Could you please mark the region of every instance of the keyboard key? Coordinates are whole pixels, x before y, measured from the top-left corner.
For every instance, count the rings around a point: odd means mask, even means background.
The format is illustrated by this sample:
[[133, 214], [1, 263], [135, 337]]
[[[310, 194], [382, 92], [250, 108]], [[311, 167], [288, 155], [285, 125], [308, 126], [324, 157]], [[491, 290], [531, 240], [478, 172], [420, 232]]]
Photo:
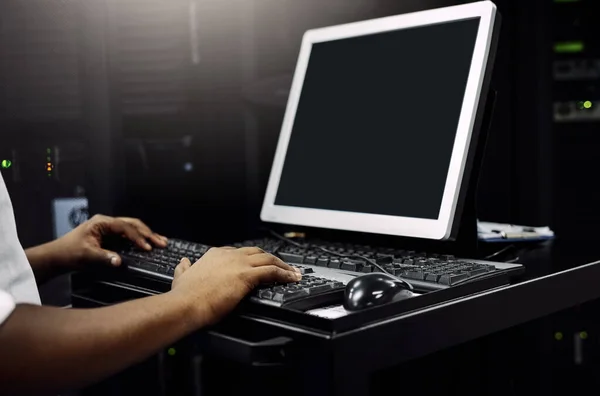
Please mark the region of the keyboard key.
[[341, 265], [341, 261], [338, 259], [331, 259], [328, 265], [329, 268], [340, 269]]
[[134, 266], [148, 271], [155, 272], [159, 272], [160, 267], [158, 264], [150, 263], [151, 262], [138, 261]]
[[327, 283], [323, 283], [323, 284], [311, 286], [305, 290], [308, 290], [309, 294], [318, 294], [327, 291], [332, 290], [333, 286], [333, 284]]
[[328, 266], [329, 262], [329, 258], [327, 257], [319, 257], [316, 263], [317, 266], [326, 267]]
[[296, 266], [300, 271], [300, 272], [302, 275], [312, 273], [314, 273], [314, 270], [311, 268], [306, 267]]
[[270, 300], [274, 297], [274, 295], [273, 291], [269, 289], [264, 289], [266, 290], [259, 290], [258, 294], [259, 298]]
[[317, 257], [313, 255], [310, 255], [304, 258], [304, 264], [316, 264], [317, 258]]
[[281, 252], [280, 251], [279, 255], [282, 260], [287, 263], [294, 264], [302, 264], [304, 260], [304, 256], [299, 254]]
[[440, 274], [434, 273], [427, 273], [425, 276], [425, 280], [431, 282], [437, 283], [440, 277]]
[[278, 292], [273, 296], [272, 300], [278, 302], [286, 302], [303, 297], [308, 296], [309, 294], [308, 290], [302, 289], [298, 289], [300, 290], [290, 290], [282, 292]]
[[468, 272], [470, 276], [474, 276], [487, 273], [489, 269], [485, 268], [479, 268], [475, 267], [468, 270]]
[[470, 276], [467, 274], [459, 274], [453, 273], [455, 274], [445, 274], [441, 276], [438, 282], [441, 284], [448, 285], [450, 286], [455, 283], [459, 281], [461, 281], [468, 278]]
[[394, 262], [394, 258], [392, 256], [388, 255], [379, 256], [379, 253], [376, 259], [376, 262], [381, 265], [390, 264]]
[[409, 279], [420, 280], [424, 280], [425, 276], [425, 273], [421, 271], [413, 270], [408, 270], [410, 271], [406, 271], [405, 275], [403, 276]]
[[350, 271], [359, 272], [360, 272], [362, 268], [365, 263], [365, 261], [361, 260], [348, 259], [344, 259], [341, 264], [341, 269]]

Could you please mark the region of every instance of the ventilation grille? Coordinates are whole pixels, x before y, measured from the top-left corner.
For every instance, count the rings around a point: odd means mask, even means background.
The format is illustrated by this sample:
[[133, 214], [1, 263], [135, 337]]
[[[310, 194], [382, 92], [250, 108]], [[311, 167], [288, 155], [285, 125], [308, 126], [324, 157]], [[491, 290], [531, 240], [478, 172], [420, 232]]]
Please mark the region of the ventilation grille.
[[4, 117], [19, 119], [78, 119], [81, 113], [81, 97], [79, 79], [78, 46], [79, 33], [77, 8], [78, 2], [74, 0], [1, 0], [0, 14], [0, 108]]
[[120, 89], [122, 110], [124, 115], [142, 115], [173, 114], [182, 110], [186, 104], [190, 65], [192, 60], [190, 41], [190, 2], [178, 0], [113, 0], [113, 13], [117, 23], [115, 60]]

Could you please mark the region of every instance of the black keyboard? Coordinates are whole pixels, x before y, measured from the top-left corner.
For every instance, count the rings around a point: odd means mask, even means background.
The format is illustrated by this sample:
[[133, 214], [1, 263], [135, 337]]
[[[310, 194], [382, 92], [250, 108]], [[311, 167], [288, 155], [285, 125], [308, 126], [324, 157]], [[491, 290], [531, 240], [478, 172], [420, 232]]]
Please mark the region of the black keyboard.
[[343, 273], [360, 274], [380, 271], [384, 271], [407, 280], [414, 286], [417, 291], [426, 292], [438, 290], [486, 277], [494, 276], [500, 272], [493, 263], [487, 263], [471, 260], [459, 259], [452, 255], [429, 253], [389, 248], [379, 248], [361, 245], [335, 244], [315, 242], [295, 245], [276, 239], [267, 239], [248, 241], [233, 245], [237, 247], [248, 246], [258, 246], [276, 255], [289, 264], [294, 265], [303, 265], [309, 268], [325, 268], [337, 270]]
[[[358, 275], [378, 271], [384, 271], [405, 279], [411, 283], [418, 292], [434, 291], [493, 276], [501, 272], [493, 264], [455, 258], [451, 255], [443, 255], [404, 250], [355, 245], [320, 243], [292, 243], [288, 241], [269, 238], [234, 244], [235, 247], [256, 246], [279, 257], [289, 264], [299, 269], [303, 276], [302, 282], [261, 286], [253, 292], [251, 299], [258, 302], [281, 306], [298, 300], [316, 296], [325, 293], [342, 292], [347, 282]], [[136, 273], [171, 282], [175, 268], [183, 257], [188, 257], [193, 264], [199, 260], [211, 246], [171, 238], [166, 249], [155, 249], [149, 252], [131, 248], [121, 251], [126, 267]]]
[[[156, 248], [149, 252], [132, 247], [121, 251], [125, 266], [129, 270], [142, 275], [167, 281], [172, 281], [175, 268], [184, 256], [193, 263], [197, 261], [209, 250], [211, 246], [180, 240], [170, 239], [165, 249]], [[294, 267], [298, 268], [303, 275], [302, 281], [293, 283], [264, 285], [254, 290], [250, 297], [252, 301], [280, 306], [303, 299], [326, 294], [343, 293], [346, 283], [352, 278], [339, 275], [334, 272], [317, 275], [315, 269], [296, 263], [289, 263]]]

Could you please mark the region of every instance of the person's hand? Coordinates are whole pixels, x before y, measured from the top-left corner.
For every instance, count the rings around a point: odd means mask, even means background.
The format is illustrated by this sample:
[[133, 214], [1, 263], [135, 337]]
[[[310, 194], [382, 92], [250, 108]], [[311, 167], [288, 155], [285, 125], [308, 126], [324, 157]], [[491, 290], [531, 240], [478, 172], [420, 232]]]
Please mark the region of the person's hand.
[[214, 323], [230, 312], [248, 293], [261, 283], [287, 283], [301, 281], [301, 274], [295, 269], [274, 256], [256, 247], [236, 248], [212, 248], [197, 262], [193, 266], [188, 258], [183, 258], [176, 268], [171, 293], [178, 293], [192, 304], [193, 320], [198, 320], [198, 327]]
[[58, 261], [70, 270], [79, 269], [88, 264], [103, 264], [116, 267], [122, 264], [121, 258], [117, 253], [102, 248], [102, 240], [108, 236], [120, 236], [129, 240], [143, 250], [152, 250], [152, 245], [163, 248], [167, 246], [167, 238], [152, 232], [148, 226], [138, 219], [123, 217], [116, 218], [100, 215], [96, 215], [53, 243], [53, 250], [59, 257]]

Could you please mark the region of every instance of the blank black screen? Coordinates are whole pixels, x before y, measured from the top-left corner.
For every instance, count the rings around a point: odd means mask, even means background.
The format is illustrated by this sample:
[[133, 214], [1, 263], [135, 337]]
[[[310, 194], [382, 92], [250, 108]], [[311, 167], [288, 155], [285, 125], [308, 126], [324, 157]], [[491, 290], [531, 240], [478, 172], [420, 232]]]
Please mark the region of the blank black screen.
[[275, 201], [276, 205], [432, 219], [438, 218], [479, 25], [479, 18], [465, 20], [314, 44], [312, 50]]

